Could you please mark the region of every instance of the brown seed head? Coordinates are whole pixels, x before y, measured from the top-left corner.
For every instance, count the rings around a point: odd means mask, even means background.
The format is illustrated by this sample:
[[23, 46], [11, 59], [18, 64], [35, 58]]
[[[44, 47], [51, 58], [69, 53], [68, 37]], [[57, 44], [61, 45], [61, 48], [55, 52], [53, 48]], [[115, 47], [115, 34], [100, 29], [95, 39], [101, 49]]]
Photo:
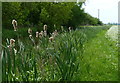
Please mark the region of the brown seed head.
[[50, 37], [49, 40], [51, 43], [54, 39], [54, 37]]
[[44, 31], [47, 31], [47, 25], [45, 23], [43, 30], [44, 28]]
[[47, 35], [47, 31], [44, 31], [44, 35], [46, 38]]
[[17, 31], [17, 21], [16, 20], [12, 20], [13, 28], [14, 26], [14, 31]]
[[42, 38], [43, 36], [44, 35], [40, 32], [39, 34], [39, 38]]
[[39, 37], [39, 32], [36, 32], [36, 37]]
[[10, 46], [15, 46], [15, 40], [14, 39], [10, 39]]

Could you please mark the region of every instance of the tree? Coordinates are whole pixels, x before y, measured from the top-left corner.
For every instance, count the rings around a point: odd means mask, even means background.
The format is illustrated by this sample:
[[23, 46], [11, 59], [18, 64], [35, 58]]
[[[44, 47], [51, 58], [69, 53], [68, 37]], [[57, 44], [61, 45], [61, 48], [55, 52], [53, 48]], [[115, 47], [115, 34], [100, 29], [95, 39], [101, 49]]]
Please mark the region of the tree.
[[21, 3], [16, 2], [6, 3], [8, 2], [3, 2], [2, 5], [2, 25], [4, 28], [8, 28], [12, 27], [12, 24], [11, 23], [13, 19], [17, 19], [18, 21], [19, 17], [19, 12], [20, 8], [19, 8]]
[[82, 24], [82, 22], [84, 18], [84, 9], [81, 9], [83, 3], [78, 3], [80, 4], [75, 4], [73, 8], [72, 9], [72, 17], [69, 21], [67, 25], [69, 27], [70, 26], [75, 27], [73, 28], [80, 26], [78, 25]]
[[[48, 26], [48, 31], [51, 32], [56, 29], [60, 29], [61, 24], [63, 26], [69, 27], [70, 26], [75, 28], [79, 26], [80, 25], [87, 25], [85, 24], [93, 25], [102, 24], [102, 23], [99, 19], [95, 18], [88, 14], [84, 12], [84, 8], [83, 10], [82, 7], [83, 3], [82, 2], [78, 3], [72, 2], [63, 3], [57, 2], [59, 3], [51, 2], [38, 2], [40, 3], [32, 2], [4, 2], [3, 5], [2, 19], [3, 25], [4, 28], [8, 28], [12, 27], [11, 21], [14, 19], [16, 19], [18, 22], [18, 26], [21, 27], [31, 27], [35, 26], [42, 29], [44, 24], [47, 24]], [[53, 26], [56, 25], [56, 27]]]

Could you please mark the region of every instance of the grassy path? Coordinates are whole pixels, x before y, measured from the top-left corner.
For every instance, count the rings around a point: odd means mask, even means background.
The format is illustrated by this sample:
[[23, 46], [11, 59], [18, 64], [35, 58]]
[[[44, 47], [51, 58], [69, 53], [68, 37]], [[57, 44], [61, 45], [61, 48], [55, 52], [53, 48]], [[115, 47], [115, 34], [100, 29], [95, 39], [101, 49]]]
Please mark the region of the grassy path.
[[81, 67], [82, 72], [81, 73], [81, 80], [84, 81], [114, 81], [118, 80], [118, 57], [117, 53], [118, 55], [117, 47], [115, 42], [111, 41], [105, 37], [106, 30], [104, 30], [96, 35], [98, 36], [94, 38], [87, 43], [86, 43], [84, 47], [85, 47], [85, 50], [83, 55], [84, 57], [82, 63], [83, 65]]
[[107, 31], [106, 35], [114, 41], [117, 41], [118, 39], [118, 26], [113, 26]]

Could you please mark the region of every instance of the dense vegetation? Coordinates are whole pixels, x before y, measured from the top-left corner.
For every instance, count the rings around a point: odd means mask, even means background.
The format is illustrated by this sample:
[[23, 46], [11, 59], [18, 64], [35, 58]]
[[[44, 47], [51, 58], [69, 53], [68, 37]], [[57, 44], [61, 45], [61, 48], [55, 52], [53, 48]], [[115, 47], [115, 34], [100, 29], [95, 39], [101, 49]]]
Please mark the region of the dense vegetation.
[[18, 37], [20, 34], [16, 32], [12, 32], [12, 33], [16, 33], [15, 35], [19, 38], [16, 38], [14, 47], [11, 48], [7, 47], [11, 44], [10, 43], [8, 38], [6, 42], [6, 45], [3, 46], [2, 56], [2, 60], [3, 66], [2, 65], [3, 71], [3, 81], [7, 81], [5, 80], [12, 81], [117, 81], [118, 79], [118, 74], [117, 76], [118, 69], [117, 62], [118, 64], [116, 42], [113, 42], [104, 36], [109, 27], [103, 26], [99, 26], [101, 27], [89, 27], [78, 30], [72, 31], [64, 31], [59, 34], [55, 37], [53, 41], [49, 41], [48, 36], [42, 38], [42, 39], [35, 37], [35, 35], [34, 34], [32, 38], [27, 37], [27, 38]]
[[[113, 41], [106, 37], [106, 31], [112, 26], [97, 26], [103, 23], [98, 19], [93, 17], [85, 12], [82, 8], [83, 3], [64, 3], [46, 2], [42, 3], [30, 2], [11, 2], [9, 3], [3, 2], [3, 7], [2, 18], [3, 22], [2, 37], [3, 41], [1, 47], [2, 45], [1, 61], [2, 59], [2, 81], [117, 81], [118, 79], [118, 56], [117, 52], [118, 50], [116, 41]], [[13, 27], [11, 23], [13, 19], [16, 19], [18, 23], [18, 30], [13, 29]], [[46, 23], [47, 28], [43, 27]], [[86, 25], [95, 25], [93, 26], [84, 26]]]
[[43, 29], [42, 28], [44, 24], [47, 24], [48, 26], [48, 31], [50, 32], [54, 30], [55, 29], [59, 30], [61, 26], [65, 26], [68, 27], [70, 26], [74, 28], [78, 27], [80, 25], [101, 25], [102, 23], [101, 21], [96, 18], [95, 18], [84, 12], [84, 9], [82, 9], [82, 5], [85, 5], [82, 3], [78, 3], [78, 4], [74, 2], [68, 3], [69, 2], [65, 3], [64, 1], [64, 3], [46, 2], [38, 2], [40, 3], [34, 2], [10, 2], [12, 3], [3, 2], [2, 5], [2, 9], [3, 9], [2, 13], [3, 23], [3, 28], [11, 29], [12, 25], [11, 23], [13, 19], [16, 19], [18, 22], [18, 26], [21, 27], [34, 27]]

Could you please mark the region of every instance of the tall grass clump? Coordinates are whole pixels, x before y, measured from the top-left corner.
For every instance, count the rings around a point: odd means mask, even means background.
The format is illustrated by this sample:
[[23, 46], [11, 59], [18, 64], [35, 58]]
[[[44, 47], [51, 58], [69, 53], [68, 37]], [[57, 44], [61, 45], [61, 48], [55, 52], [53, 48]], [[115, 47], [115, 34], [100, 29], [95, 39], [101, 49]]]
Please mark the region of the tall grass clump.
[[56, 44], [58, 45], [55, 46], [55, 50], [58, 52], [55, 53], [56, 63], [58, 67], [57, 70], [60, 73], [58, 73], [60, 77], [59, 77], [60, 79], [58, 80], [62, 81], [60, 80], [65, 81], [72, 81], [73, 76], [74, 76], [81, 64], [80, 65], [80, 60], [81, 62], [83, 55], [82, 57], [83, 51], [83, 44], [86, 40], [86, 35], [83, 33], [79, 31], [70, 32], [72, 31], [69, 32], [71, 33], [64, 33], [60, 35], [55, 43]]
[[[15, 33], [16, 38], [15, 40], [13, 39], [8, 38], [3, 46], [2, 53], [2, 61], [3, 65], [2, 66], [3, 72], [3, 76], [2, 80], [5, 81], [72, 81], [74, 76], [77, 74], [77, 71], [80, 67], [80, 61], [82, 60], [83, 48], [83, 44], [86, 40], [86, 36], [83, 32], [79, 31], [75, 31], [69, 30], [71, 31], [67, 32], [66, 31], [60, 34], [59, 34], [57, 30], [54, 31], [51, 35], [51, 37], [48, 36], [46, 32], [47, 32], [47, 28], [45, 27], [44, 26], [44, 31], [39, 32], [38, 30], [36, 33], [36, 37], [33, 31], [30, 34], [28, 30], [28, 35], [24, 40], [20, 35], [20, 28], [18, 31], [12, 32]], [[10, 40], [14, 40], [14, 44], [12, 47], [10, 42]], [[26, 32], [27, 34], [27, 29]]]

